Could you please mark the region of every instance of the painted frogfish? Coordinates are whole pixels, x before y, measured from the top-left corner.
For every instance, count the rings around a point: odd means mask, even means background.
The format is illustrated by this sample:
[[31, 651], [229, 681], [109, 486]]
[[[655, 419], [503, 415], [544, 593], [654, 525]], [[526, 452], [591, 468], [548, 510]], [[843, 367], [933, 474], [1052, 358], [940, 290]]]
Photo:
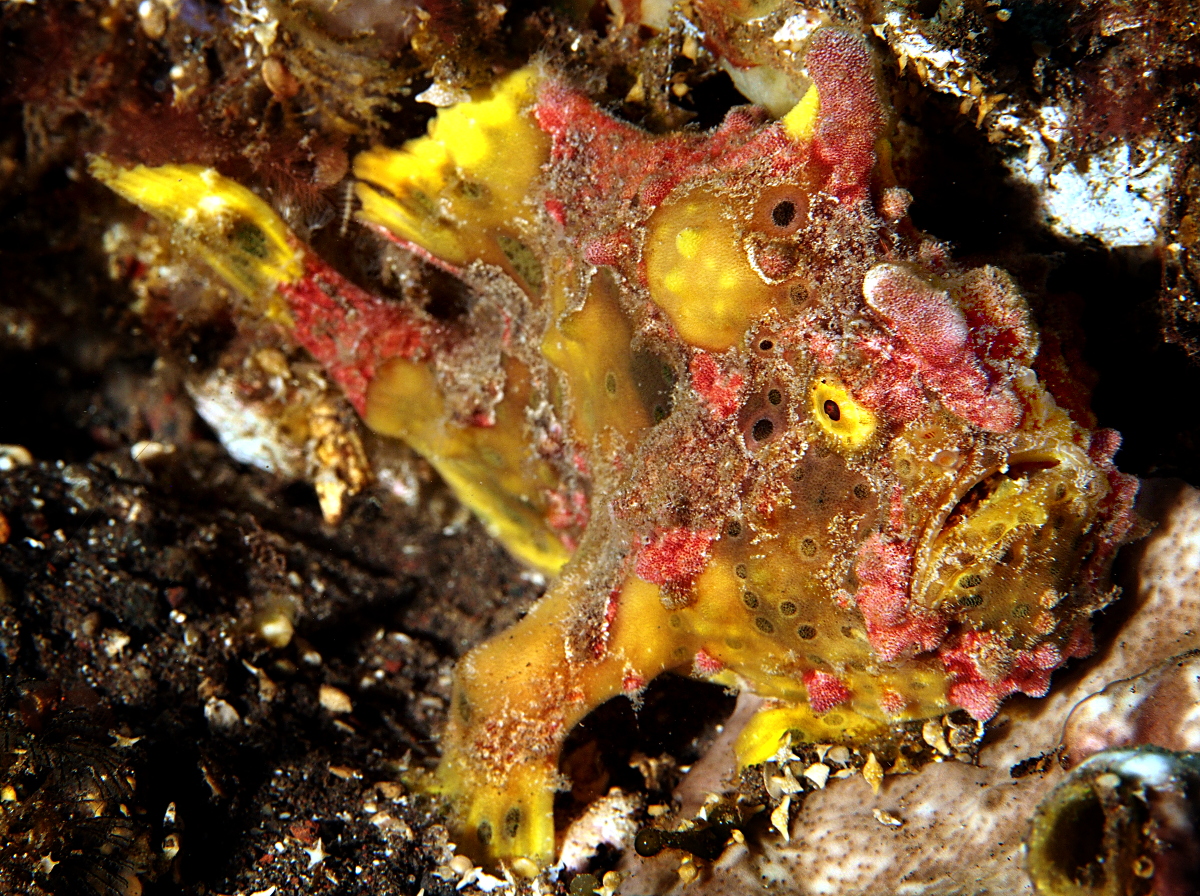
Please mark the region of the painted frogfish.
[[301, 243], [263, 199], [212, 170], [186, 165], [122, 168], [97, 158], [92, 172], [122, 195], [174, 226], [178, 239], [329, 370], [369, 428], [412, 445], [517, 558], [553, 576], [545, 597], [512, 629], [473, 650], [458, 663], [436, 785], [451, 801], [459, 847], [485, 861], [522, 856], [552, 862], [560, 746], [578, 720], [616, 694], [636, 695], [657, 675], [672, 670], [751, 690], [767, 700], [736, 745], [743, 766], [766, 760], [783, 742], [862, 742], [897, 724], [959, 710], [986, 721], [1009, 694], [1045, 695], [1052, 671], [1091, 651], [1090, 616], [1114, 597], [1107, 577], [1115, 549], [1130, 537], [1136, 481], [1113, 468], [1119, 436], [1082, 425], [1065, 411], [1063, 365], [1039, 379], [1038, 337], [1026, 303], [1010, 277], [995, 267], [962, 268], [912, 226], [888, 163], [887, 120], [866, 42], [848, 30], [818, 29], [806, 52], [807, 93], [778, 121], [752, 106], [732, 110], [716, 129], [652, 135], [613, 117], [547, 64], [516, 70], [470, 100], [439, 111], [425, 135], [398, 149], [373, 147], [353, 162], [362, 222], [461, 281], [470, 307], [451, 321], [354, 285]]

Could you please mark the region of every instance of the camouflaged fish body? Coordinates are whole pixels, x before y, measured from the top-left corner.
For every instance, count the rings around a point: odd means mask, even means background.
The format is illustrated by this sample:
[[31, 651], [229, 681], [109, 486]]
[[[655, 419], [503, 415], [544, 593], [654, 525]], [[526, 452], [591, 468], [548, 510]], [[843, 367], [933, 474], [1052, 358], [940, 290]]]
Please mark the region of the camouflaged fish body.
[[344, 386], [370, 428], [406, 440], [430, 461], [513, 554], [555, 576], [544, 599], [515, 627], [469, 653], [458, 666], [438, 781], [455, 806], [458, 844], [481, 857], [553, 860], [558, 751], [573, 725], [601, 703], [670, 669], [753, 690], [770, 701], [742, 734], [736, 750], [743, 765], [768, 759], [783, 740], [866, 742], [897, 722], [930, 718], [960, 707], [984, 721], [1010, 693], [1045, 694], [1052, 670], [1091, 649], [1089, 616], [1112, 599], [1106, 576], [1116, 547], [1128, 537], [1136, 481], [1114, 471], [1115, 433], [1085, 429], [1062, 409], [1032, 370], [1039, 342], [1025, 303], [1008, 275], [992, 267], [961, 270], [905, 220], [906, 198], [880, 161], [885, 117], [865, 43], [845, 30], [821, 29], [805, 56], [812, 87], [794, 110], [776, 122], [755, 109], [737, 109], [713, 132], [652, 136], [613, 118], [549, 71], [523, 68], [469, 102], [441, 111], [425, 136], [400, 149], [374, 148], [354, 161], [363, 221], [461, 279], [476, 297], [465, 322], [441, 323], [347, 285], [290, 235], [263, 240], [265, 256], [248, 257], [232, 235], [239, 227], [279, 233], [269, 208], [198, 219], [136, 195], [137, 172], [98, 171], [117, 190], [207, 239], [219, 258], [242, 257], [242, 278]]

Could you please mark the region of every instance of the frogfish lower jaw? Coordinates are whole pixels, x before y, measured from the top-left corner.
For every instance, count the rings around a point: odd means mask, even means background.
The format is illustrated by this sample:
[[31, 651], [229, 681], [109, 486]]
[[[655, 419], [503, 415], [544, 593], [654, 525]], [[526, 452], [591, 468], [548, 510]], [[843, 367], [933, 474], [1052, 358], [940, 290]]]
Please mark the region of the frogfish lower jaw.
[[954, 589], [961, 580], [992, 575], [1013, 561], [1014, 550], [1022, 550], [1029, 539], [1043, 542], [1056, 537], [1079, 489], [1107, 489], [1107, 484], [1099, 482], [1085, 454], [1077, 448], [1048, 444], [1015, 452], [1002, 463], [994, 463], [982, 472], [975, 471], [955, 483], [942, 513], [935, 516], [926, 532], [920, 537], [914, 560], [911, 599], [932, 609], [955, 597]]

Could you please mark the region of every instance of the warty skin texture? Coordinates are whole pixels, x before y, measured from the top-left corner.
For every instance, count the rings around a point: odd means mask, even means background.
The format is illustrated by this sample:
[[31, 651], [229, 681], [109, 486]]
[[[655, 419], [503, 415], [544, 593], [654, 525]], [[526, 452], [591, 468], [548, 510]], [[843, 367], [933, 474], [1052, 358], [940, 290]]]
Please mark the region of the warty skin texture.
[[1015, 284], [997, 268], [961, 269], [903, 218], [906, 201], [887, 169], [886, 121], [866, 43], [844, 29], [816, 32], [805, 57], [812, 86], [794, 110], [775, 123], [753, 108], [733, 110], [716, 131], [653, 137], [614, 119], [552, 72], [528, 67], [436, 118], [428, 135], [398, 150], [374, 148], [354, 161], [364, 222], [462, 280], [475, 297], [464, 321], [440, 322], [351, 286], [294, 239], [260, 199], [224, 181], [206, 207], [178, 187], [146, 187], [154, 172], [95, 166], [98, 177], [183, 231], [247, 285], [239, 287], [324, 363], [374, 430], [403, 439], [424, 455], [515, 555], [556, 576], [543, 600], [514, 628], [467, 654], [458, 667], [437, 785], [452, 801], [459, 847], [482, 859], [554, 860], [558, 752], [569, 731], [590, 709], [671, 669], [754, 691], [768, 700], [736, 745], [743, 766], [766, 760], [783, 740], [863, 742], [886, 736], [891, 725], [962, 709], [984, 721], [1010, 693], [1046, 694], [1052, 670], [1091, 650], [1089, 615], [1113, 599], [1107, 578], [1113, 552], [1129, 535], [1136, 481], [1112, 467], [1119, 437], [1074, 423], [1034, 374], [1038, 336]]

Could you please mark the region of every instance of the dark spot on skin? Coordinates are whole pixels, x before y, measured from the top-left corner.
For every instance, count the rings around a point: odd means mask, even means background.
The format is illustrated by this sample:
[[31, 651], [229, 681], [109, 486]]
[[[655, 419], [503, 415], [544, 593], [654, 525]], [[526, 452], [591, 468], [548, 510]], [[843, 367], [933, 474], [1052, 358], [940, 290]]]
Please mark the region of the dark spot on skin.
[[726, 533], [729, 538], [737, 538], [741, 535], [742, 529], [740, 522], [736, 521], [732, 521], [727, 524]]
[[799, 468], [794, 468], [791, 474], [792, 480], [798, 482], [803, 480], [805, 475], [803, 470]]
[[458, 701], [458, 710], [460, 718], [464, 724], [469, 724], [472, 717], [472, 710], [469, 702], [465, 695], [460, 694]]
[[504, 819], [504, 831], [507, 837], [511, 839], [515, 836], [519, 828], [521, 820], [521, 809], [516, 806], [512, 806], [506, 813]]
[[605, 382], [605, 387], [608, 394], [615, 395], [617, 391], [617, 379], [615, 373], [611, 372], [606, 373]]
[[957, 602], [961, 607], [968, 608], [973, 608], [981, 606], [984, 602], [982, 595], [976, 594], [964, 595], [959, 597]]
[[836, 422], [840, 420], [841, 415], [840, 408], [836, 402], [831, 399], [827, 399], [823, 404], [823, 411], [829, 419]]
[[1026, 604], [1018, 604], [1013, 611], [1013, 616], [1017, 618], [1025, 618], [1029, 616], [1031, 611], [1029, 606]]
[[798, 627], [797, 632], [798, 637], [805, 640], [810, 640], [816, 637], [817, 631], [812, 625], [805, 624]]
[[769, 403], [765, 390], [752, 396], [739, 413], [739, 425], [746, 448], [756, 452], [767, 442], [779, 436], [786, 429], [786, 419], [778, 409]]
[[479, 822], [477, 830], [477, 836], [480, 843], [486, 846], [491, 843], [493, 835], [493, 831], [491, 823], [486, 820]]
[[772, 634], [774, 631], [774, 626], [769, 620], [764, 617], [755, 617], [755, 626], [764, 634]]
[[870, 493], [870, 491], [868, 487], [862, 484], [854, 485], [853, 493], [857, 499], [864, 499], [868, 497]]
[[958, 583], [961, 588], [968, 589], [978, 587], [983, 581], [982, 576], [973, 573], [962, 577]]
[[735, 573], [738, 577], [743, 579], [747, 578], [747, 570], [745, 564], [738, 564], [735, 568]]
[[849, 625], [841, 626], [841, 632], [845, 638], [853, 638], [854, 636], [852, 629]]
[[774, 424], [770, 419], [764, 418], [760, 418], [754, 425], [752, 432], [753, 437], [757, 442], [762, 442], [770, 438], [774, 432]]
[[790, 601], [784, 601], [779, 606], [779, 612], [784, 616], [791, 616], [796, 614], [797, 610], [796, 604]]
[[240, 250], [256, 258], [263, 259], [267, 258], [267, 238], [263, 231], [254, 223], [247, 221], [237, 221], [232, 230], [232, 240]]
[[810, 538], [806, 538], [801, 541], [800, 548], [802, 554], [808, 557], [811, 557], [815, 555], [817, 550], [817, 545], [814, 539]]
[[800, 229], [809, 215], [809, 195], [806, 191], [795, 186], [785, 184], [768, 188], [762, 192], [755, 204], [751, 225], [755, 231], [773, 237], [783, 237], [791, 235]]
[[767, 397], [769, 402], [773, 405], [779, 405], [782, 401], [782, 394], [780, 390], [776, 389], [771, 389], [768, 393]]
[[743, 601], [746, 606], [751, 609], [757, 608], [759, 601], [757, 595], [748, 591], [743, 594]]
[[481, 201], [488, 198], [490, 192], [485, 185], [470, 181], [463, 181], [459, 187], [461, 194], [465, 197], [474, 201]]

